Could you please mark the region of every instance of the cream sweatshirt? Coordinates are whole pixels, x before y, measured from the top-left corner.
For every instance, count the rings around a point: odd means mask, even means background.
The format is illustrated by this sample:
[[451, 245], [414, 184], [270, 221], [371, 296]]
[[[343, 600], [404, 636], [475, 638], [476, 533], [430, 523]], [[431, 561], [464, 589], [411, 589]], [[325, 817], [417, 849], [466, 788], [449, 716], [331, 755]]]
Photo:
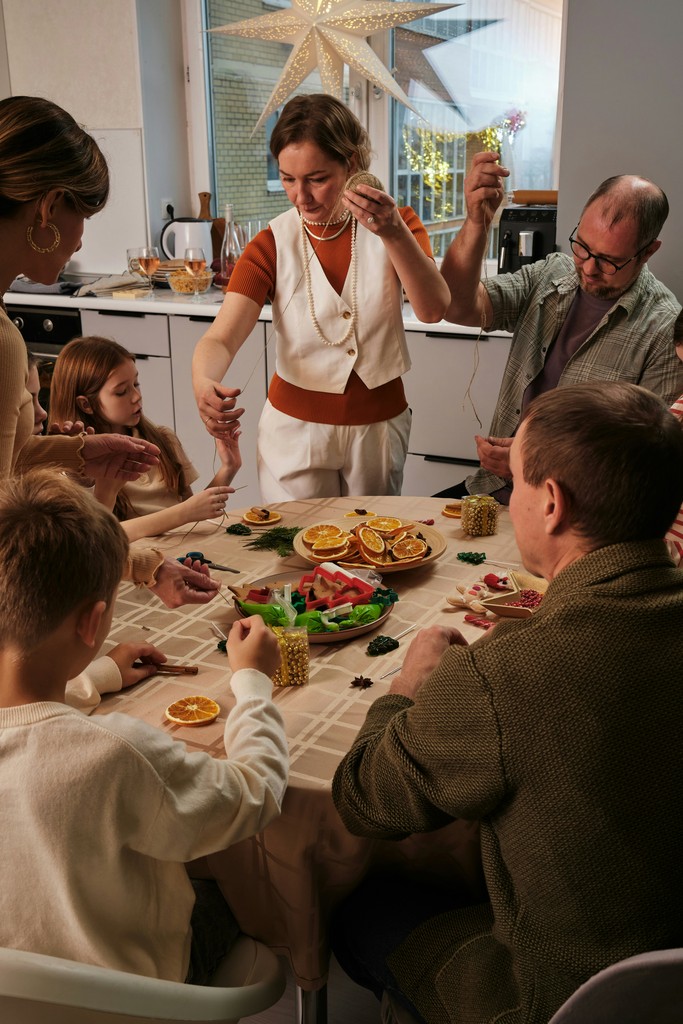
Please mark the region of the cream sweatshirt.
[[272, 703], [272, 682], [256, 670], [243, 669], [230, 678], [237, 703], [226, 719], [224, 738], [228, 760], [218, 760], [200, 752], [192, 752], [163, 731], [131, 717], [115, 713], [91, 718], [65, 704], [45, 702], [0, 709], [0, 797], [4, 826], [0, 832], [0, 862], [3, 866], [3, 912], [0, 916], [0, 946], [31, 950], [148, 976], [183, 981], [187, 973], [191, 935], [190, 920], [194, 897], [183, 863], [229, 846], [260, 831], [278, 815], [287, 780], [287, 747], [281, 715]]

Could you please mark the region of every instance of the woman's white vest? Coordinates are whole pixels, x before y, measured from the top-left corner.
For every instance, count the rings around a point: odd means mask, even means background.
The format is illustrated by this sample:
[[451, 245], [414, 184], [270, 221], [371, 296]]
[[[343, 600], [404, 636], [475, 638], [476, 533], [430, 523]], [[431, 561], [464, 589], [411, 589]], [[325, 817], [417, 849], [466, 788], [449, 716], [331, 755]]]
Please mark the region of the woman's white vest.
[[[270, 222], [277, 248], [276, 288], [273, 304], [273, 324], [277, 335], [276, 370], [282, 379], [303, 389], [339, 394], [343, 393], [352, 369], [368, 388], [373, 389], [405, 373], [411, 367], [402, 319], [402, 286], [378, 236], [358, 226], [356, 242], [357, 274], [357, 318], [355, 332], [343, 344], [332, 347], [324, 344], [315, 330], [309, 311], [302, 250], [299, 214], [296, 209], [291, 209]], [[343, 337], [348, 329], [352, 306], [352, 285], [350, 268], [340, 297], [329, 283], [307, 237], [306, 252], [310, 271], [316, 318], [325, 337], [332, 343]], [[312, 241], [316, 247], [327, 243]]]

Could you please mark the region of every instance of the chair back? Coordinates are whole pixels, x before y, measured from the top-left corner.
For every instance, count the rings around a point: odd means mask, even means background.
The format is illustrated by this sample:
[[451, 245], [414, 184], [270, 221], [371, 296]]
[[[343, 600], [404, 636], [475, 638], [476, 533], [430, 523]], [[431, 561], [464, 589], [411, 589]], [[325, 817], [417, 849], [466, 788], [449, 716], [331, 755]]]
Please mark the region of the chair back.
[[197, 986], [149, 978], [36, 953], [0, 948], [0, 1021], [27, 1024], [148, 1024], [152, 1020], [158, 1024], [235, 1024], [240, 1018], [261, 1012], [278, 1001], [285, 988], [285, 977], [276, 956], [264, 945], [246, 936], [239, 936], [229, 953], [221, 963], [209, 986]]
[[600, 972], [581, 986], [554, 1015], [548, 1024], [680, 1024], [683, 1020], [683, 948], [648, 952], [621, 961]]

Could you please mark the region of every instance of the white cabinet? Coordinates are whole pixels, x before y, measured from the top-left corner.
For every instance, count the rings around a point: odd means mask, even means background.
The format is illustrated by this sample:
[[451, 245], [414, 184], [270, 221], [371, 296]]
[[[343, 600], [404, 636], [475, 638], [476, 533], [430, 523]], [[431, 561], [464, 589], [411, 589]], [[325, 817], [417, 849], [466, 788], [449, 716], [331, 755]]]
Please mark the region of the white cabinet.
[[413, 416], [408, 458], [404, 475], [402, 494], [431, 494], [459, 483], [478, 466], [474, 434], [488, 434], [511, 341], [509, 334], [484, 334], [477, 341], [477, 332], [460, 331], [455, 326], [453, 332], [419, 330], [406, 332], [413, 368], [403, 377], [408, 400]]
[[133, 311], [127, 312], [108, 312], [97, 310], [81, 309], [81, 323], [83, 335], [97, 335], [115, 340], [135, 356], [142, 396], [144, 414], [155, 423], [175, 428], [174, 404], [167, 316], [158, 314]]
[[[212, 316], [169, 316], [173, 390], [177, 433], [187, 453], [200, 475], [195, 488], [206, 485], [220, 464], [213, 442], [199, 416], [192, 387], [191, 366], [194, 348], [213, 320]], [[245, 412], [241, 420], [240, 447], [243, 463], [233, 486], [246, 486], [233, 500], [241, 506], [261, 503], [257, 476], [256, 453], [256, 436], [258, 421], [267, 395], [266, 372], [264, 353], [265, 324], [259, 322], [245, 342], [233, 361], [225, 380], [226, 386], [243, 388], [243, 394], [238, 400], [239, 406], [244, 406]]]

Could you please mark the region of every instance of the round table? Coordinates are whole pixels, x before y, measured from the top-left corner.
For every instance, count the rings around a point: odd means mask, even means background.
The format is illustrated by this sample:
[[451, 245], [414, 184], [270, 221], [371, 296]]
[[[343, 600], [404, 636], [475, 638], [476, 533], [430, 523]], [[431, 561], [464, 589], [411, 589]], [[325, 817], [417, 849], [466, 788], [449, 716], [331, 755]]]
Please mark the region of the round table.
[[[458, 821], [436, 833], [413, 836], [395, 844], [351, 836], [340, 821], [331, 798], [331, 781], [338, 763], [350, 747], [372, 701], [388, 690], [391, 678], [379, 679], [401, 664], [413, 630], [393, 653], [373, 658], [365, 650], [374, 633], [345, 642], [311, 645], [310, 683], [301, 687], [276, 688], [273, 696], [285, 719], [290, 749], [290, 778], [281, 817], [256, 837], [208, 857], [201, 867], [216, 877], [243, 930], [289, 956], [297, 984], [311, 992], [325, 985], [328, 960], [327, 924], [332, 908], [358, 883], [371, 864], [382, 863], [440, 875], [446, 885], [450, 879], [468, 882], [475, 898], [484, 898], [476, 824]], [[236, 615], [229, 592], [207, 604], [168, 610], [148, 592], [122, 583], [108, 643], [143, 639], [160, 647], [169, 659], [199, 664], [197, 677], [155, 677], [135, 688], [104, 698], [98, 712], [121, 711], [147, 720], [184, 741], [188, 747], [224, 757], [222, 734], [225, 715], [232, 705], [227, 657], [219, 651], [211, 622], [227, 633]], [[518, 567], [519, 558], [507, 509], [501, 509], [497, 534], [484, 538], [466, 538], [458, 520], [442, 517], [443, 498], [367, 496], [290, 502], [268, 506], [282, 514], [281, 526], [302, 526], [343, 519], [346, 512], [359, 507], [411, 521], [431, 518], [447, 542], [445, 553], [434, 562], [385, 576], [383, 582], [396, 590], [400, 598], [378, 632], [394, 636], [406, 628], [440, 624], [458, 627], [471, 643], [483, 636], [481, 629], [464, 622], [464, 614], [447, 603], [445, 597], [455, 593], [456, 582], [473, 582], [497, 566], [473, 566], [457, 560], [458, 551], [482, 551], [502, 569]], [[225, 526], [241, 518], [241, 511], [229, 509], [229, 516], [220, 523], [205, 522], [151, 542], [173, 557], [197, 549], [219, 564], [240, 569], [240, 573], [213, 572], [224, 584], [242, 583], [309, 566], [296, 554], [284, 558], [245, 547], [245, 538], [225, 534]], [[216, 699], [223, 709], [217, 721], [199, 729], [173, 725], [164, 719], [164, 708], [174, 700], [191, 693], [201, 693]], [[369, 689], [353, 688], [351, 682], [358, 674], [375, 680]]]

